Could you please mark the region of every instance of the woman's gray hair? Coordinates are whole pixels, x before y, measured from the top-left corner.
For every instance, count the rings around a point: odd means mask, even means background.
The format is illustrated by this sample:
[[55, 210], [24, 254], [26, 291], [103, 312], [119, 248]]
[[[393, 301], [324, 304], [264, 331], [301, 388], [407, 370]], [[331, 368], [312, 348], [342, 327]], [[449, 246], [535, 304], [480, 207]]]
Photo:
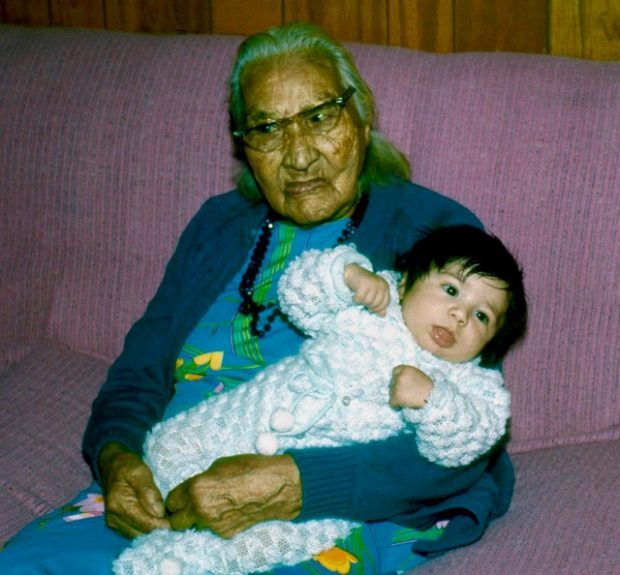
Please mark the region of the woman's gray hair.
[[[402, 153], [373, 128], [376, 114], [373, 94], [361, 76], [349, 52], [320, 28], [306, 23], [293, 23], [273, 28], [246, 38], [239, 47], [229, 80], [229, 111], [233, 129], [245, 129], [246, 113], [242, 90], [242, 82], [246, 73], [257, 65], [285, 57], [295, 57], [301, 60], [327, 62], [332, 64], [340, 77], [343, 89], [351, 87], [356, 88], [351, 101], [362, 123], [371, 127], [371, 132], [364, 163], [358, 182], [358, 193], [365, 191], [373, 184], [386, 183], [395, 178], [409, 179], [410, 170], [409, 162]], [[237, 155], [242, 163], [237, 180], [238, 189], [247, 197], [258, 200], [262, 195], [245, 157], [242, 145], [237, 145]]]

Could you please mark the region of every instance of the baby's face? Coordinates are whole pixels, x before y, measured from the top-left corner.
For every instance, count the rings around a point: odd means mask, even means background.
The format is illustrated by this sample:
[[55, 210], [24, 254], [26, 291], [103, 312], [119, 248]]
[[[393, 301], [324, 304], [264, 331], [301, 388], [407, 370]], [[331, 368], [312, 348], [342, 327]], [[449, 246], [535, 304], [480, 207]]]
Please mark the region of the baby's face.
[[442, 270], [434, 270], [427, 276], [418, 280], [406, 294], [401, 283], [401, 305], [404, 322], [419, 345], [436, 356], [448, 361], [458, 363], [469, 361], [478, 355], [501, 327], [508, 305], [507, 285], [499, 279], [471, 275], [465, 278], [461, 266], [454, 264]]

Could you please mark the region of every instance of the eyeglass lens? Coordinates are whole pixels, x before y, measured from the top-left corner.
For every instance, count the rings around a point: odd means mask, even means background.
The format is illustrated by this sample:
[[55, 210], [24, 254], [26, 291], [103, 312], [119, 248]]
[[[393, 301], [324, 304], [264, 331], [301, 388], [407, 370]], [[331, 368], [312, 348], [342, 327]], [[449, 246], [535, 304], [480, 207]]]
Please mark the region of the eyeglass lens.
[[283, 144], [285, 128], [291, 124], [297, 122], [306, 135], [313, 136], [323, 135], [334, 129], [339, 120], [346, 101], [343, 97], [336, 100], [327, 102], [309, 110], [304, 111], [290, 117], [253, 126], [245, 132], [243, 139], [247, 145], [260, 151], [271, 151], [277, 149]]

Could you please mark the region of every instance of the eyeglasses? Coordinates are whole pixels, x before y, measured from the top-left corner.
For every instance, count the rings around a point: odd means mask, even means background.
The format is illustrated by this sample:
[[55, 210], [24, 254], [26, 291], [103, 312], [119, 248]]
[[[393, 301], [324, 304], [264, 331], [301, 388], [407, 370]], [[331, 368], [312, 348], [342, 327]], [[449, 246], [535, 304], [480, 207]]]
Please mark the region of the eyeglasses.
[[261, 152], [269, 152], [283, 147], [285, 131], [290, 124], [297, 122], [305, 134], [309, 136], [320, 136], [332, 131], [338, 124], [343, 108], [356, 90], [351, 87], [346, 90], [342, 96], [329, 100], [314, 107], [291, 116], [251, 126], [243, 130], [233, 131], [234, 136], [241, 139], [248, 147]]

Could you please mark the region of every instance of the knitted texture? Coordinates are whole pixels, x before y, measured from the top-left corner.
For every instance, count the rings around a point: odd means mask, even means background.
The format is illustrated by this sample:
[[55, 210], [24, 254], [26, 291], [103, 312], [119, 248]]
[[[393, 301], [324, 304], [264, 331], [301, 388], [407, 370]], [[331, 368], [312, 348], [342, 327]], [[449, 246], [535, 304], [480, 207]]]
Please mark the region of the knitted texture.
[[158, 530], [136, 540], [133, 546], [123, 553], [114, 565], [114, 572], [126, 575], [240, 575], [267, 570], [275, 565], [293, 565], [332, 546], [335, 540], [348, 534], [354, 524], [346, 521], [330, 520], [314, 520], [303, 523], [295, 523], [275, 521], [260, 524], [228, 540], [222, 539], [207, 531], [194, 531], [173, 532], [166, 530]]
[[[310, 336], [297, 354], [270, 366], [246, 384], [208, 400], [154, 427], [145, 444], [145, 458], [164, 497], [180, 482], [208, 468], [219, 457], [250, 452], [279, 453], [291, 448], [341, 445], [348, 442], [370, 442], [401, 432], [410, 433], [416, 438], [421, 453], [430, 460], [448, 466], [465, 465], [486, 451], [502, 437], [508, 415], [509, 397], [498, 371], [482, 369], [473, 363], [451, 365], [418, 347], [402, 320], [395, 277], [389, 273], [381, 274], [390, 284], [391, 300], [385, 318], [374, 315], [352, 301], [353, 294], [344, 281], [344, 266], [354, 262], [371, 270], [370, 262], [348, 245], [322, 251], [308, 250], [291, 263], [280, 280], [278, 292], [281, 307], [292, 322]], [[230, 575], [256, 572], [278, 565], [295, 564], [332, 545], [337, 538], [346, 536], [356, 523], [327, 519], [301, 523], [265, 522], [225, 541], [206, 531], [174, 533], [159, 531], [138, 538], [114, 565], [117, 575], [145, 575], [159, 572], [163, 575]], [[393, 367], [400, 364], [416, 365], [436, 383], [427, 406], [418, 410], [393, 410], [389, 405], [389, 384]]]

